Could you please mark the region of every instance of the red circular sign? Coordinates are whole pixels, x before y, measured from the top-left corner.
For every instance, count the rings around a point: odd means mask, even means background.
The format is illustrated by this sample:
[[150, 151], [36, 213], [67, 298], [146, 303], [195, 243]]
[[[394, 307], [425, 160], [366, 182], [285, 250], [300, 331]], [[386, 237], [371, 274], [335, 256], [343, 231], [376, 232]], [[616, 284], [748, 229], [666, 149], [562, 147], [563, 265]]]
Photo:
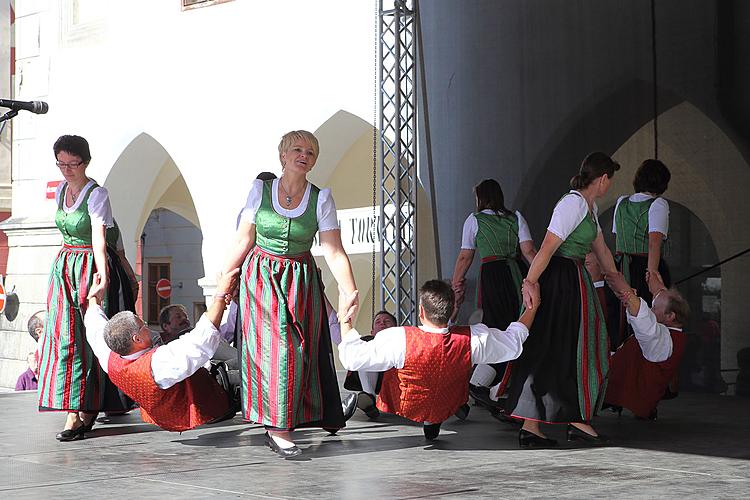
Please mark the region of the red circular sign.
[[170, 297], [172, 288], [171, 283], [168, 279], [162, 278], [157, 281], [156, 286], [156, 292], [159, 297], [166, 299]]
[[6, 292], [4, 287], [2, 283], [0, 281], [0, 312], [1, 314], [4, 310], [6, 305]]

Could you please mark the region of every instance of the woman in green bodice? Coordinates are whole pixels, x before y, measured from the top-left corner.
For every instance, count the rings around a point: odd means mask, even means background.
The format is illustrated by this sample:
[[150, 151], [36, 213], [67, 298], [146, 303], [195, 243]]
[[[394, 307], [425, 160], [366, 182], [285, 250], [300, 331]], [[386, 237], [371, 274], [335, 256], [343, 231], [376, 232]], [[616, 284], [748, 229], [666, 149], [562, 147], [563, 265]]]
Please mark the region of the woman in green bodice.
[[[545, 436], [539, 427], [540, 422], [567, 424], [567, 440], [580, 439], [595, 442], [604, 440], [591, 426], [590, 421], [603, 401], [609, 354], [607, 334], [602, 311], [590, 277], [584, 265], [585, 256], [592, 250], [605, 273], [616, 273], [613, 258], [604, 241], [598, 221], [595, 200], [604, 196], [619, 165], [605, 154], [596, 152], [589, 155], [584, 159], [579, 172], [571, 181], [571, 190], [556, 205], [542, 245], [531, 264], [524, 283], [539, 283], [542, 301], [522, 354], [512, 365], [506, 412], [525, 421], [519, 436], [520, 447], [547, 447], [556, 445], [556, 441]], [[524, 305], [531, 306], [530, 295], [524, 293]]]
[[[83, 317], [86, 309], [88, 292], [97, 271], [108, 288], [111, 282], [123, 287], [126, 297], [112, 306], [119, 308], [133, 308], [132, 289], [137, 295], [137, 284], [131, 270], [126, 274], [122, 267], [122, 259], [113, 248], [107, 249], [107, 239], [116, 240], [117, 236], [107, 191], [85, 175], [91, 158], [88, 142], [82, 136], [62, 135], [55, 143], [53, 148], [57, 165], [65, 179], [58, 187], [56, 193], [57, 210], [55, 222], [63, 237], [63, 245], [52, 266], [47, 297], [47, 318], [40, 348], [39, 379], [39, 411], [67, 411], [67, 418], [63, 431], [56, 436], [59, 441], [83, 439], [85, 430], [90, 429], [97, 412], [102, 409], [123, 410], [130, 409], [118, 402], [116, 407], [103, 407], [106, 388], [109, 382], [85, 339]], [[107, 312], [116, 312], [110, 307]]]
[[[332, 355], [332, 349], [320, 275], [310, 250], [317, 232], [325, 259], [342, 292], [348, 295], [357, 294], [350, 263], [342, 245], [335, 204], [329, 189], [320, 189], [307, 181], [307, 175], [315, 165], [319, 151], [318, 141], [311, 132], [294, 131], [283, 135], [278, 149], [283, 172], [281, 178], [264, 181], [255, 180], [242, 213], [236, 239], [224, 271], [241, 266], [239, 311], [242, 330], [241, 370], [243, 411], [246, 419], [265, 425], [267, 446], [285, 459], [302, 453], [292, 440], [291, 430], [302, 427], [322, 427], [333, 432], [345, 425]], [[353, 317], [357, 308], [356, 300], [346, 317]]]
[[[460, 251], [456, 260], [452, 282], [458, 308], [464, 300], [466, 288], [465, 277], [478, 251], [481, 261], [476, 292], [476, 308], [482, 309], [482, 322], [488, 326], [505, 330], [511, 322], [516, 321], [522, 309], [521, 283], [537, 251], [532, 239], [527, 222], [519, 211], [512, 211], [505, 207], [504, 193], [499, 183], [493, 179], [486, 179], [475, 186], [476, 211], [468, 216], [463, 225]], [[506, 362], [492, 366], [482, 365], [476, 367], [470, 383], [474, 386], [488, 387], [504, 380]], [[471, 388], [472, 394], [476, 397], [475, 390], [483, 393], [487, 390]], [[500, 392], [505, 389], [501, 385]]]

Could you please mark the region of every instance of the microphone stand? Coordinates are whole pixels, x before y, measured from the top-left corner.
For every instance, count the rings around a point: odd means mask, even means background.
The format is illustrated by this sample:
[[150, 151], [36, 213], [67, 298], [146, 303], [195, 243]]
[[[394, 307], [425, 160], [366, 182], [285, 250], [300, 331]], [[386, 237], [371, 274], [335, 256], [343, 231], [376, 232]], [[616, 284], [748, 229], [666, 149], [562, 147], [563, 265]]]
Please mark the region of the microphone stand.
[[12, 109], [6, 113], [2, 116], [0, 116], [0, 123], [1, 123], [14, 117], [18, 114], [19, 110], [15, 109]]
[[2, 124], [0, 127], [0, 136], [4, 130], [6, 124], [4, 122], [14, 117], [18, 114], [19, 110], [13, 109], [11, 109], [11, 110], [4, 114], [5, 115], [0, 116], [0, 124]]

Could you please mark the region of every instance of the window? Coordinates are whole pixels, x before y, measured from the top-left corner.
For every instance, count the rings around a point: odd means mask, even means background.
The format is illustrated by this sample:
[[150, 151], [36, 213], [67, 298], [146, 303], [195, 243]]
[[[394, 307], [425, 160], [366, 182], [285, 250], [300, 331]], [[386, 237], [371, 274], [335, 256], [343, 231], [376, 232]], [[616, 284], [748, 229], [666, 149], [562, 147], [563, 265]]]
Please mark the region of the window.
[[157, 325], [159, 313], [163, 307], [171, 304], [171, 298], [163, 299], [156, 293], [156, 284], [160, 279], [164, 278], [171, 281], [171, 263], [148, 263], [148, 272], [147, 276], [148, 280], [148, 310], [147, 323], [153, 325]]

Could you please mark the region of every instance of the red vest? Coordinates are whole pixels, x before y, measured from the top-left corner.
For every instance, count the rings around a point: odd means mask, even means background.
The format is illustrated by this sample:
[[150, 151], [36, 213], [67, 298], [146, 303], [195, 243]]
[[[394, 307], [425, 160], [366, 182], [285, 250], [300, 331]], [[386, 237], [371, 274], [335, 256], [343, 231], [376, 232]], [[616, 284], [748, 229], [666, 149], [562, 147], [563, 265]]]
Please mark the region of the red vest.
[[400, 369], [392, 369], [384, 373], [381, 389], [376, 406], [382, 411], [399, 415], [417, 422], [440, 423], [456, 412], [459, 407], [468, 401], [468, 385], [472, 370], [470, 332], [470, 327], [464, 327], [452, 327], [448, 333], [442, 334], [429, 333], [414, 327], [405, 327], [406, 347], [404, 366]]
[[670, 329], [673, 346], [671, 355], [667, 360], [659, 362], [652, 362], [645, 359], [635, 336], [630, 336], [610, 359], [609, 378], [605, 400], [606, 403], [629, 409], [634, 415], [645, 418], [650, 415], [664, 395], [668, 386], [678, 372], [680, 362], [686, 346], [685, 336], [682, 332]]
[[112, 382], [140, 406], [142, 418], [145, 422], [156, 424], [166, 430], [182, 432], [211, 421], [226, 414], [229, 410], [229, 400], [226, 392], [205, 368], [201, 368], [188, 378], [167, 389], [161, 389], [155, 383], [151, 370], [151, 358], [158, 348], [153, 349], [134, 360], [127, 360], [112, 351], [108, 361], [109, 376]]

